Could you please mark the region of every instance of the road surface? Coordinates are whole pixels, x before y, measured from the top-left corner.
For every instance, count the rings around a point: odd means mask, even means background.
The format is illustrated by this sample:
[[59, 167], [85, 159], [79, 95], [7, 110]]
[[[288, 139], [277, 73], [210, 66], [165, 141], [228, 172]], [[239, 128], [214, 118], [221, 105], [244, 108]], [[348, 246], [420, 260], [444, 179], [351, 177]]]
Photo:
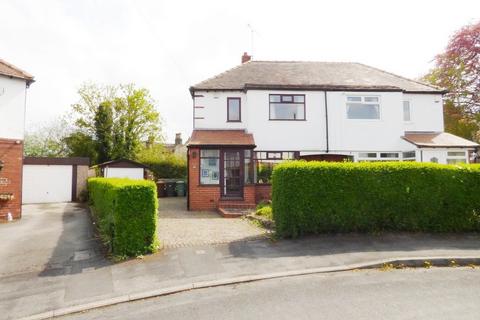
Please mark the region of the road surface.
[[118, 305], [69, 316], [63, 319], [186, 319], [202, 320], [207, 319], [276, 319], [343, 319], [480, 319], [480, 268], [434, 268], [432, 269], [411, 269], [387, 271], [371, 270], [312, 275], [269, 280], [228, 286], [196, 290], [177, 294]]

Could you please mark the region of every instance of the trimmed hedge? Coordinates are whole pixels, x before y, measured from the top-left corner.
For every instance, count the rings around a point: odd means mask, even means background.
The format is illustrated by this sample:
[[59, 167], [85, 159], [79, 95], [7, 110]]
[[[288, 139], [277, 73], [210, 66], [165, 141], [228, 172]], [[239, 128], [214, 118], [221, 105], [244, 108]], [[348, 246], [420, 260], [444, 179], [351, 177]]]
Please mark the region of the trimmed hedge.
[[134, 256], [154, 252], [158, 246], [158, 242], [156, 233], [158, 201], [156, 187], [152, 181], [111, 178], [90, 178], [88, 181], [89, 198], [93, 207], [93, 214], [98, 226], [101, 236], [113, 254], [117, 256]]
[[185, 178], [187, 175], [187, 160], [179, 157], [170, 157], [168, 158], [151, 161], [144, 161], [143, 163], [147, 165], [152, 171], [156, 179], [167, 178]]
[[345, 232], [372, 232], [392, 230], [397, 231], [454, 232], [480, 231], [480, 165], [465, 165], [459, 166], [412, 162], [368, 163], [339, 163], [294, 161], [280, 164], [274, 168], [272, 180], [273, 214], [279, 236], [293, 237], [308, 233]]

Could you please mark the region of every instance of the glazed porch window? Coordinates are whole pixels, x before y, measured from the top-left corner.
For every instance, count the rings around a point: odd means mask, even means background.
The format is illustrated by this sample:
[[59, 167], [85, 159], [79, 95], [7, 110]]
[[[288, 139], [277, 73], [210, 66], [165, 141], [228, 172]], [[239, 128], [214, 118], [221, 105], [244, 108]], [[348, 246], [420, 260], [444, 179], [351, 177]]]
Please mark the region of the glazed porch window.
[[220, 171], [219, 167], [220, 161], [219, 162], [220, 156], [220, 151], [211, 149], [205, 149], [200, 151], [200, 184], [207, 185], [218, 185], [220, 180], [219, 177]]

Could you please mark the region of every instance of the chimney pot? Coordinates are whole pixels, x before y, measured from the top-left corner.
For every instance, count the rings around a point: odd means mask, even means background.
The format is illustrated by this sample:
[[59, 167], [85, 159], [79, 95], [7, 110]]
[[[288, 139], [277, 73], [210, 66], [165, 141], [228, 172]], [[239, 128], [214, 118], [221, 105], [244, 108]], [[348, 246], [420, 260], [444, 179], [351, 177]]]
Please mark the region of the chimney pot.
[[251, 60], [252, 56], [248, 55], [247, 52], [244, 52], [243, 57], [242, 55], [241, 60], [242, 64], [247, 62]]
[[175, 145], [181, 145], [182, 143], [181, 133], [176, 133], [175, 138]]

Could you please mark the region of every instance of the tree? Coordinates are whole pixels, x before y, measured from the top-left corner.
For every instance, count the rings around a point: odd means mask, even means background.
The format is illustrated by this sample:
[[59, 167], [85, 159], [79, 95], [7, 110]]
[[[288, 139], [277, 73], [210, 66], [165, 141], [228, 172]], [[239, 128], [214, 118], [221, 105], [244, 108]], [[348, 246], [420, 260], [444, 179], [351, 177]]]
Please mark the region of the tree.
[[465, 26], [453, 35], [448, 44], [444, 52], [436, 56], [435, 61], [435, 67], [423, 79], [433, 84], [449, 91], [445, 96], [445, 104], [444, 113], [446, 130], [469, 139], [473, 139], [479, 141], [480, 119], [480, 22]]
[[75, 131], [68, 136], [63, 139], [66, 145], [67, 149], [68, 156], [73, 157], [88, 157], [91, 163], [97, 163], [97, 145], [95, 140], [89, 135], [83, 132], [79, 131]]
[[97, 155], [97, 159], [100, 163], [105, 162], [114, 158], [113, 151], [114, 142], [113, 137], [113, 111], [111, 106], [109, 102], [102, 102], [98, 107], [96, 111], [94, 121], [96, 144]]
[[68, 149], [63, 138], [68, 134], [71, 129], [65, 117], [60, 117], [48, 123], [39, 126], [35, 129], [27, 131], [25, 136], [24, 151], [24, 156], [49, 157], [63, 157], [68, 156]]
[[79, 89], [80, 101], [72, 106], [76, 116], [75, 122], [79, 129], [95, 137], [98, 144], [98, 161], [103, 161], [122, 158], [133, 159], [144, 143], [148, 141], [158, 142], [162, 141], [160, 115], [156, 110], [154, 102], [147, 89], [137, 89], [133, 84], [116, 86], [101, 86], [90, 84], [86, 84]]

